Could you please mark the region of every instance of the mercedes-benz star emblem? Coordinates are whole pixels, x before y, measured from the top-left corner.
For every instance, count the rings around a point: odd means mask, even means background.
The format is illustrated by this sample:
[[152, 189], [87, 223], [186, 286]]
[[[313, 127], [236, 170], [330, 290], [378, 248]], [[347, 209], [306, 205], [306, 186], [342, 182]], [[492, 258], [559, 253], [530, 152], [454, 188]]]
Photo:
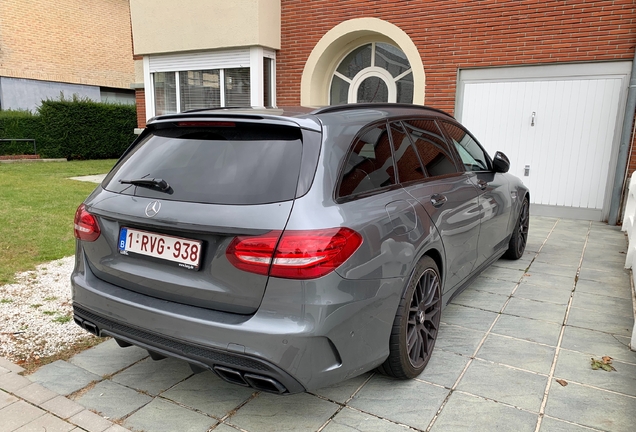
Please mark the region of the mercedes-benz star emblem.
[[153, 217], [160, 211], [161, 207], [161, 203], [158, 201], [152, 201], [146, 206], [145, 213], [147, 217]]

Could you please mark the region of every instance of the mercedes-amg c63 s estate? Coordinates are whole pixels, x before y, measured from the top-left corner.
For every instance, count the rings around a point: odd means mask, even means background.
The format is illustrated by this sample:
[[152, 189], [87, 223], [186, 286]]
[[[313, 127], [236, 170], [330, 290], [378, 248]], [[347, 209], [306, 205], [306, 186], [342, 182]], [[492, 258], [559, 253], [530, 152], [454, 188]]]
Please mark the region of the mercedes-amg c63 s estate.
[[491, 158], [470, 133], [448, 114], [433, 108], [396, 104], [354, 104], [315, 109], [216, 109], [162, 116], [152, 119], [97, 189], [80, 205], [75, 216], [76, 260], [72, 276], [74, 320], [91, 333], [115, 338], [121, 346], [136, 345], [148, 350], [154, 360], [170, 356], [188, 361], [195, 371], [212, 370], [226, 381], [283, 395], [327, 386], [373, 369], [400, 379], [414, 378], [423, 371], [433, 352], [443, 307], [478, 275], [498, 258], [517, 259], [523, 254], [528, 234], [529, 192], [519, 179], [507, 173], [510, 161], [499, 151]]

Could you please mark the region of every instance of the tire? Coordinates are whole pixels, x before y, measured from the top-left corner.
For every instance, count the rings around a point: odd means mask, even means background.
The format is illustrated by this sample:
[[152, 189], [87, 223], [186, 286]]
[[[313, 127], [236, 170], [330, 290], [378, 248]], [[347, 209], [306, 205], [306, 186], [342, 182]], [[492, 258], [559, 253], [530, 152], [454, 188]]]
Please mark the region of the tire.
[[425, 256], [417, 263], [398, 307], [389, 341], [389, 356], [383, 364], [378, 367], [378, 371], [383, 374], [400, 379], [410, 379], [419, 375], [425, 368], [431, 356], [435, 343], [440, 325], [442, 302], [440, 273], [436, 264], [432, 258]]
[[529, 229], [529, 202], [527, 197], [524, 197], [524, 199], [518, 219], [509, 242], [508, 250], [504, 253], [503, 258], [514, 260], [520, 259], [524, 252], [526, 247]]

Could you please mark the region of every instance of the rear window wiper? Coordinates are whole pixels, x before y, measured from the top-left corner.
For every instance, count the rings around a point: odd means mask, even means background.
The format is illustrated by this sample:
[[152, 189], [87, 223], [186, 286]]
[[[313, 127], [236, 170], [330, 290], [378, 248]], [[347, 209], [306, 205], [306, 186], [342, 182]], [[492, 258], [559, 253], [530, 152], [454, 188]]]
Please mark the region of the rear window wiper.
[[157, 188], [162, 191], [167, 192], [170, 190], [170, 185], [166, 181], [162, 179], [150, 178], [142, 178], [138, 179], [118, 180], [122, 184], [129, 184], [137, 186], [153, 188]]

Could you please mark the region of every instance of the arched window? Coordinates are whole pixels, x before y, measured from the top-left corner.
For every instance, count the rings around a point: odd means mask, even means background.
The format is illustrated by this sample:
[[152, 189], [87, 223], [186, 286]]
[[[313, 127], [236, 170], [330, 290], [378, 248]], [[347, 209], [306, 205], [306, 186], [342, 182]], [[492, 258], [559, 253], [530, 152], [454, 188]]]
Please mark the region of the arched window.
[[330, 90], [330, 105], [346, 103], [365, 102], [390, 102], [413, 103], [413, 73], [406, 55], [399, 48], [386, 43], [374, 42], [356, 48], [341, 61], [333, 75]]

